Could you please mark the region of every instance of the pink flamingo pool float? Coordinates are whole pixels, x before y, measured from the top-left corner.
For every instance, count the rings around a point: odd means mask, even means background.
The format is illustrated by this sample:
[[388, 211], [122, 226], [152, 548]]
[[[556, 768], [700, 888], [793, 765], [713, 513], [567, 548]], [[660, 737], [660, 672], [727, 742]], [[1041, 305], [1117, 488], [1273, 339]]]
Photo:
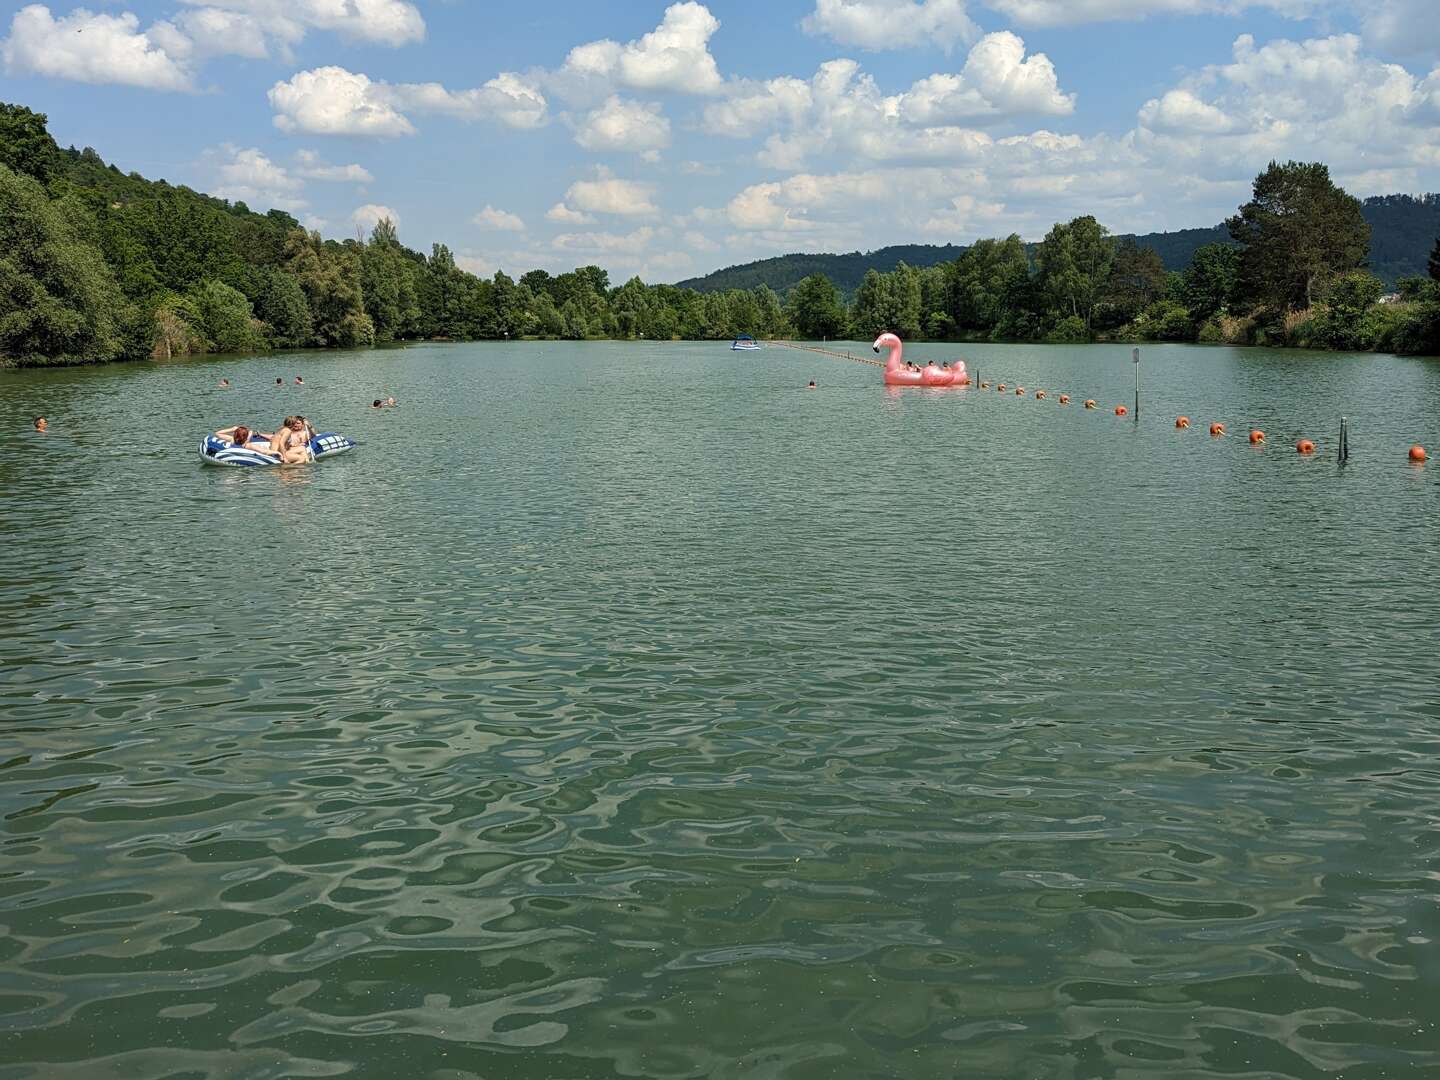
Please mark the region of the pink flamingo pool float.
[[924, 386], [928, 387], [969, 386], [970, 382], [964, 360], [957, 360], [948, 366], [942, 366], [932, 360], [917, 371], [903, 362], [903, 343], [894, 333], [884, 333], [875, 340], [872, 348], [877, 354], [884, 348], [889, 348], [889, 356], [884, 371], [884, 384], [888, 386]]

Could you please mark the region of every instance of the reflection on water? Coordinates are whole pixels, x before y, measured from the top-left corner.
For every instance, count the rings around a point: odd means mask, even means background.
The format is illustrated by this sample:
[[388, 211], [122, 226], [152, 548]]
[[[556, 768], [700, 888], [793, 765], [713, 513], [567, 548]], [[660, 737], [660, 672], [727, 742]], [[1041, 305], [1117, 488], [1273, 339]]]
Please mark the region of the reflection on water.
[[[0, 580], [0, 925], [0, 1076], [1419, 1077], [1440, 1070], [1437, 866], [1440, 832], [1437, 475], [1404, 464], [1410, 442], [1440, 445], [1440, 371], [1427, 362], [1174, 348], [1148, 350], [1141, 422], [1103, 411], [1131, 393], [1128, 349], [967, 349], [988, 377], [1100, 399], [1102, 412], [982, 391], [884, 392], [872, 367], [769, 351], [737, 358], [724, 345], [656, 347], [534, 343], [8, 375], [0, 379], [0, 528], [7, 556]], [[358, 451], [311, 467], [244, 472], [200, 467], [192, 444], [234, 412], [285, 414], [359, 437]], [[1270, 447], [1207, 438], [1208, 419], [1270, 431]], [[1353, 461], [1338, 470], [1327, 439], [1342, 411], [1351, 418]], [[136, 418], [166, 414], [167, 445], [135, 444]], [[1303, 433], [1322, 442], [1316, 460], [1301, 460], [1286, 441]], [[407, 404], [392, 414], [368, 409], [382, 385]], [[44, 441], [22, 429], [43, 409], [54, 427]], [[305, 388], [265, 385], [294, 366]]]

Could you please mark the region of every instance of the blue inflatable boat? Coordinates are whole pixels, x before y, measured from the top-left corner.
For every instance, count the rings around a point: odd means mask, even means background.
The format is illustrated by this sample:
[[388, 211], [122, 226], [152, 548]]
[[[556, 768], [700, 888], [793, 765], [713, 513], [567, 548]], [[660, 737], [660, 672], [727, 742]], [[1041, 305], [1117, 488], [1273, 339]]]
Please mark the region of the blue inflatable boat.
[[[261, 466], [276, 466], [282, 463], [278, 456], [245, 447], [241, 447], [212, 435], [205, 436], [200, 451], [201, 462], [208, 465], [244, 467]], [[355, 441], [347, 437], [333, 433], [317, 434], [308, 444], [315, 460], [336, 455], [352, 449], [357, 445]]]

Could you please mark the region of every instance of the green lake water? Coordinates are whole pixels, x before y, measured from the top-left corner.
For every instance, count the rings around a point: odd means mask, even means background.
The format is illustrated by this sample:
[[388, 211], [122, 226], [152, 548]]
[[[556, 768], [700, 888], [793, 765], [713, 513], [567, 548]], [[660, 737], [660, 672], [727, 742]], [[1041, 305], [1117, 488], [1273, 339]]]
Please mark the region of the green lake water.
[[[457, 344], [0, 375], [0, 1078], [210, 1077], [581, 1078], [1415, 1078], [1440, 1076], [1440, 470], [1405, 462], [1412, 442], [1440, 456], [1440, 360], [1171, 346], [1146, 348], [1139, 422], [1109, 412], [1134, 395], [1129, 347], [919, 346], [910, 357], [966, 355], [984, 379], [1049, 389], [1049, 401], [977, 391], [884, 391], [876, 368], [783, 349], [733, 354], [725, 344]], [[245, 470], [202, 467], [200, 435], [240, 421], [268, 430], [290, 411], [361, 440], [357, 451], [303, 468]], [[1348, 416], [1353, 459], [1339, 468], [1334, 438]], [[1212, 419], [1242, 437], [1210, 439]]]

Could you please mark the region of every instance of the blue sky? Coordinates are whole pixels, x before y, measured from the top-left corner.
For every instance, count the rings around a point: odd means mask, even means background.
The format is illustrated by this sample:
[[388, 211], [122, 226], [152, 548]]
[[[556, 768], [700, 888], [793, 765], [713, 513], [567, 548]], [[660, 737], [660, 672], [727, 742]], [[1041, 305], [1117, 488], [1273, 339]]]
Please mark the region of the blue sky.
[[905, 242], [958, 243], [1014, 232], [1038, 240], [1055, 221], [1090, 212], [1117, 233], [1213, 225], [1246, 199], [1251, 178], [1271, 159], [1323, 160], [1353, 194], [1440, 191], [1440, 27], [1435, 0], [726, 0], [674, 3], [475, 0], [96, 0], [86, 9], [62, 3], [15, 5], [0, 24], [0, 98], [44, 111], [59, 142], [92, 147], [121, 167], [249, 203], [286, 209], [329, 236], [348, 236], [388, 213], [413, 248], [446, 241], [464, 266], [483, 274], [600, 263], [618, 279], [676, 280], [721, 266], [790, 251], [845, 251]]

